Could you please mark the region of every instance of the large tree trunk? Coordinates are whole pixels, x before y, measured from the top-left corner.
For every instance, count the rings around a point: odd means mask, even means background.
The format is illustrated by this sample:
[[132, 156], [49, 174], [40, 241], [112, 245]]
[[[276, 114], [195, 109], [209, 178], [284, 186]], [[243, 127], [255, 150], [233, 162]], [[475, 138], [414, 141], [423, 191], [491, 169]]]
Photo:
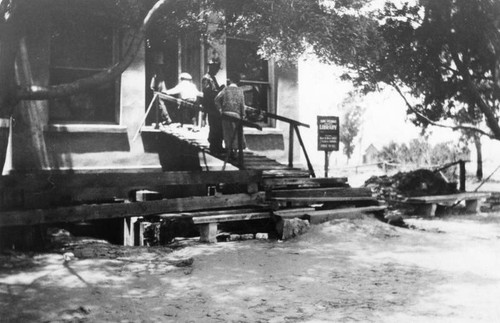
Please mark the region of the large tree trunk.
[[474, 135], [474, 142], [476, 150], [477, 159], [477, 163], [476, 176], [478, 180], [482, 180], [483, 176], [483, 168], [482, 151], [482, 147], [481, 140], [479, 135]]
[[0, 172], [5, 164], [9, 135], [10, 119], [18, 100], [15, 96], [16, 89], [15, 74], [15, 61], [19, 46], [19, 42], [22, 32], [22, 19], [17, 11], [11, 13], [7, 20], [4, 13], [1, 17], [0, 28]]
[[172, 0], [158, 0], [150, 10], [128, 46], [119, 63], [104, 71], [83, 79], [70, 83], [44, 87], [33, 85], [18, 87], [15, 78], [15, 62], [23, 32], [23, 23], [29, 23], [27, 18], [30, 7], [30, 1], [14, 1], [13, 8], [9, 8], [6, 1], [0, 3], [0, 172], [4, 165], [9, 138], [9, 128], [5, 126], [12, 115], [19, 100], [46, 100], [52, 98], [70, 95], [94, 88], [117, 78], [131, 64], [144, 40], [147, 28], [160, 16], [160, 9], [169, 4]]

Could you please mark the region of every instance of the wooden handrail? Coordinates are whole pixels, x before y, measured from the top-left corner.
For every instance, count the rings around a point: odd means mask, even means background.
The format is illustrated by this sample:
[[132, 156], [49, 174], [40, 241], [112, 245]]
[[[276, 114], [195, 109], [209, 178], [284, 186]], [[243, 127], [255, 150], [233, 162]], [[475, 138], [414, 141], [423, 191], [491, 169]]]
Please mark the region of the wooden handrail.
[[307, 124], [303, 123], [296, 120], [281, 116], [280, 115], [269, 112], [259, 109], [247, 106], [246, 105], [245, 109], [256, 111], [263, 114], [268, 117], [278, 120], [292, 124], [309, 128], [311, 127]]
[[153, 92], [161, 99], [171, 102], [177, 103], [178, 104], [182, 106], [180, 107], [186, 107], [194, 109], [198, 111], [202, 109], [200, 104], [198, 104], [184, 100], [168, 95], [162, 92], [155, 92], [157, 91]]
[[294, 145], [293, 141], [294, 137], [294, 132], [296, 133], [307, 162], [309, 172], [312, 177], [315, 177], [315, 173], [311, 163], [308, 156], [307, 151], [300, 135], [299, 128], [297, 127], [302, 126], [307, 128], [311, 127], [307, 124], [303, 123], [296, 120], [285, 117], [272, 113], [258, 109], [246, 106], [246, 109], [257, 111], [264, 114], [264, 116], [278, 120], [289, 124], [289, 139], [288, 166], [293, 168], [293, 149]]
[[457, 161], [448, 163], [433, 171], [434, 172], [436, 173], [444, 170], [458, 164], [462, 162], [470, 162], [467, 160], [459, 160]]
[[292, 119], [288, 118], [275, 114], [267, 112], [266, 111], [265, 115], [271, 118], [292, 124], [294, 125], [301, 126], [308, 128], [310, 128], [310, 126], [309, 125]]
[[232, 122], [239, 124], [241, 123], [244, 126], [257, 129], [262, 131], [262, 127], [259, 125], [255, 123], [229, 115], [222, 113], [221, 116], [222, 119], [226, 119]]

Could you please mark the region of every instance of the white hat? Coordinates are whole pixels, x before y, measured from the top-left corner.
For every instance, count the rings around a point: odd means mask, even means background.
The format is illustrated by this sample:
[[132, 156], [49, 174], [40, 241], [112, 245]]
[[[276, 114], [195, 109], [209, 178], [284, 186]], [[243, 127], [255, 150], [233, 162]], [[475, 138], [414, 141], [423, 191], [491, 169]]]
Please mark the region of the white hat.
[[192, 76], [188, 73], [183, 72], [183, 74], [182, 72], [179, 76], [179, 78], [182, 80], [192, 80]]

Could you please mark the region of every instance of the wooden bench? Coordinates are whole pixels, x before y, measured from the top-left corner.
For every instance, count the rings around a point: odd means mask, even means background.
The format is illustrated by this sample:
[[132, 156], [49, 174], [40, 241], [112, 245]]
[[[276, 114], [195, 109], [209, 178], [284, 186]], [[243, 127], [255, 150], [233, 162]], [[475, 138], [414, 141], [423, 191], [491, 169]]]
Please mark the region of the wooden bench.
[[217, 215], [201, 216], [193, 217], [193, 223], [198, 226], [200, 233], [200, 242], [205, 242], [212, 243], [216, 242], [216, 239], [218, 224], [222, 222], [239, 221], [255, 220], [264, 219], [271, 219], [271, 211], [262, 211], [239, 213], [238, 211], [234, 211], [234, 213], [229, 213]]
[[480, 213], [480, 201], [490, 196], [492, 193], [484, 192], [465, 192], [463, 193], [443, 195], [412, 197], [408, 198], [404, 201], [407, 203], [416, 205], [417, 208], [415, 214], [432, 217], [436, 215], [436, 211], [439, 206], [445, 207], [455, 205], [465, 200], [466, 212], [469, 213]]

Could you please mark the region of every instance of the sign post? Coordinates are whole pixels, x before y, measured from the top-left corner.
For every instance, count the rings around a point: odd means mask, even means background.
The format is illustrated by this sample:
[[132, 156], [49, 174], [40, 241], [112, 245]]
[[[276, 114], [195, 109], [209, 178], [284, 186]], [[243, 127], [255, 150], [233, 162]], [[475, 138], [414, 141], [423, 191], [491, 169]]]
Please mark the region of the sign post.
[[339, 117], [335, 116], [317, 116], [318, 134], [318, 151], [325, 151], [325, 177], [328, 177], [329, 163], [329, 158], [332, 151], [339, 151]]

